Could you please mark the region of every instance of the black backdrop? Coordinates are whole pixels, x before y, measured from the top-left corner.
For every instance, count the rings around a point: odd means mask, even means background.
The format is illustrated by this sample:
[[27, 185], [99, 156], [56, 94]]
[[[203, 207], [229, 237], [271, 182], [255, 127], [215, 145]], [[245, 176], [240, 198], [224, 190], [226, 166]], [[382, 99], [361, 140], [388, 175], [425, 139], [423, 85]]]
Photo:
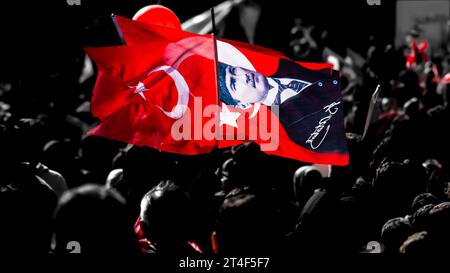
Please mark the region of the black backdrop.
[[[0, 18], [0, 79], [5, 78], [19, 84], [22, 94], [18, 95], [21, 109], [17, 109], [22, 115], [31, 111], [49, 96], [56, 99], [65, 100], [70, 104], [71, 97], [75, 98], [79, 92], [76, 86], [67, 86], [66, 82], [73, 82], [78, 77], [84, 54], [81, 46], [113, 45], [118, 43], [118, 37], [110, 18], [111, 12], [132, 18], [135, 12], [145, 5], [158, 3], [155, 1], [131, 0], [80, 0], [81, 6], [69, 6], [67, 0], [39, 1], [30, 1], [11, 0], [0, 2]], [[395, 33], [395, 1], [382, 1], [381, 6], [369, 6], [365, 0], [337, 1], [314, 0], [306, 1], [278, 0], [265, 3], [273, 13], [269, 17], [268, 26], [272, 26], [272, 33], [282, 28], [286, 33], [294, 24], [293, 17], [301, 17], [306, 22], [328, 30], [331, 47], [339, 53], [344, 53], [345, 47], [350, 47], [364, 55], [369, 44], [369, 37], [374, 34], [381, 40], [392, 41]], [[194, 1], [178, 0], [162, 0], [162, 4], [173, 10], [178, 16], [181, 22], [221, 2], [216, 0], [198, 0]]]

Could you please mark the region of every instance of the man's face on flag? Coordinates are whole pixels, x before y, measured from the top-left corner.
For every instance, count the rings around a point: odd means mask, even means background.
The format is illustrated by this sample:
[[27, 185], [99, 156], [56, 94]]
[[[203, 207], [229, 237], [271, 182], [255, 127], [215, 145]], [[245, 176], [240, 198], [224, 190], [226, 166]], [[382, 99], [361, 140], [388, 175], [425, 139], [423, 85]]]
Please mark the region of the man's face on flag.
[[[239, 104], [246, 105], [253, 103], [261, 102], [267, 95], [269, 88], [268, 82], [265, 76], [257, 72], [243, 68], [226, 65], [221, 63], [219, 71], [221, 98], [226, 104], [233, 105]], [[231, 97], [236, 103], [231, 103], [223, 98], [229, 96], [223, 92], [228, 92]]]

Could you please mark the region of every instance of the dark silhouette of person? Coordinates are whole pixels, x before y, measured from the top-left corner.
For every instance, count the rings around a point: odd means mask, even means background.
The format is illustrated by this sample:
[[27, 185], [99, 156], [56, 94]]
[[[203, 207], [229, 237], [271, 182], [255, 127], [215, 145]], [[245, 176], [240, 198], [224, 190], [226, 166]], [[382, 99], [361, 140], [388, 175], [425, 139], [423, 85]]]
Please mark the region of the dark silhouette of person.
[[281, 236], [279, 232], [279, 228], [276, 223], [278, 218], [276, 212], [273, 208], [268, 200], [260, 195], [256, 194], [250, 189], [245, 188], [237, 188], [231, 192], [224, 200], [219, 210], [215, 227], [215, 231], [212, 237], [217, 246], [217, 252], [221, 255], [227, 255], [272, 254], [279, 250], [279, 244]]
[[0, 181], [0, 216], [1, 221], [0, 230], [0, 253], [27, 254], [42, 254], [49, 253], [52, 230], [53, 214], [57, 200], [56, 194], [52, 190], [45, 182], [34, 174], [34, 169], [28, 164], [24, 163], [9, 167], [8, 173], [2, 170], [2, 178]]
[[58, 206], [55, 212], [54, 235], [52, 245], [55, 253], [70, 253], [73, 251], [88, 255], [139, 255], [137, 242], [126, 207], [124, 198], [114, 190], [99, 185], [87, 184], [68, 191], [62, 197], [59, 201]]
[[193, 255], [198, 254], [199, 250], [197, 245], [191, 241], [193, 237], [192, 221], [193, 217], [192, 203], [190, 198], [186, 192], [169, 180], [161, 182], [143, 196], [141, 203], [141, 208], [139, 222], [143, 237], [147, 240], [148, 246], [141, 248], [141, 251], [167, 256], [188, 255]]
[[[18, 141], [21, 134], [20, 128], [12, 123], [7, 126], [0, 125], [0, 150], [2, 154], [0, 157], [0, 218], [2, 223], [0, 226], [0, 252], [5, 253], [48, 253], [50, 249], [51, 232], [53, 213], [57, 200], [57, 196], [50, 186], [41, 178], [37, 175], [35, 154], [30, 151], [25, 151], [22, 149], [35, 145], [21, 143]], [[34, 163], [22, 161], [29, 160]]]

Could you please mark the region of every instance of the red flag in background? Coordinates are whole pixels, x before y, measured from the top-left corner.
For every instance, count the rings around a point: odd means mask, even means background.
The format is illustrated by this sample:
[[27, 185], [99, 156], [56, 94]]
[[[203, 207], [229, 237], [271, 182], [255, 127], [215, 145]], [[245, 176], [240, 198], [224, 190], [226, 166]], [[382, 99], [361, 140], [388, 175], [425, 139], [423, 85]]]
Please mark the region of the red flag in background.
[[[93, 115], [100, 119], [100, 125], [89, 133], [141, 146], [148, 146], [165, 151], [186, 154], [195, 154], [209, 152], [217, 146], [215, 140], [211, 138], [207, 139], [197, 136], [195, 130], [208, 123], [215, 124], [216, 116], [210, 111], [209, 116], [199, 115], [194, 117], [194, 109], [206, 105], [218, 105], [215, 78], [214, 51], [203, 51], [201, 55], [191, 51], [189, 45], [185, 46], [182, 41], [199, 39], [204, 44], [210, 43], [209, 47], [213, 48], [213, 40], [208, 36], [202, 36], [160, 26], [147, 26], [145, 36], [152, 42], [108, 47], [86, 48], [87, 53], [96, 63], [99, 71], [94, 89], [91, 108]], [[180, 135], [172, 130], [189, 124], [196, 119], [198, 128], [185, 128], [183, 132], [186, 139], [180, 139]], [[196, 98], [202, 98], [202, 105], [198, 105]]]
[[[101, 124], [93, 133], [139, 145], [145, 145], [166, 151], [185, 154], [205, 153], [217, 147], [222, 148], [250, 141], [258, 143], [264, 152], [308, 162], [339, 165], [348, 165], [348, 155], [344, 130], [342, 105], [337, 72], [332, 70], [330, 64], [301, 63], [290, 60], [281, 53], [272, 50], [233, 41], [218, 39], [216, 44], [217, 50], [217, 74], [216, 72], [214, 40], [212, 36], [198, 35], [135, 21], [116, 16], [116, 21], [126, 45], [117, 47], [86, 50], [97, 63], [100, 71], [92, 103], [93, 113], [101, 119]], [[166, 70], [149, 73], [160, 66], [173, 67], [184, 78], [189, 90], [189, 99], [186, 112], [170, 110], [185, 104], [179, 96], [181, 88]], [[174, 127], [180, 132], [179, 136], [174, 136]], [[167, 112], [179, 114], [169, 116]]]
[[427, 52], [428, 48], [428, 44], [427, 40], [423, 39], [419, 45], [417, 43], [417, 39], [413, 39], [410, 44], [411, 50], [410, 54], [406, 55], [406, 67], [411, 70], [414, 66], [422, 63], [426, 63], [428, 61]]

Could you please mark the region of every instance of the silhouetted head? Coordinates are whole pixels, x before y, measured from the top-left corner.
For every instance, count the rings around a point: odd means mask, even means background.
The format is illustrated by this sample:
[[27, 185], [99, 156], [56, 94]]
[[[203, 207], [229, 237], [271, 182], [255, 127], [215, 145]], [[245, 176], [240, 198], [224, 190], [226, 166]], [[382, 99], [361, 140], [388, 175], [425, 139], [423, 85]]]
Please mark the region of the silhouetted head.
[[232, 158], [235, 163], [233, 167], [233, 180], [240, 185], [244, 185], [253, 186], [260, 188], [260, 189], [265, 187], [267, 183], [265, 183], [268, 177], [276, 172], [272, 166], [264, 165], [268, 163], [266, 155], [262, 152], [258, 144], [252, 142], [248, 142], [243, 144], [232, 147]]
[[106, 187], [109, 188], [117, 188], [117, 185], [122, 181], [123, 177], [123, 169], [113, 169], [108, 175], [106, 181]]
[[40, 157], [42, 148], [46, 141], [45, 136], [45, 127], [44, 123], [37, 119], [31, 119], [26, 118], [20, 119], [17, 123], [18, 132], [17, 139], [16, 137], [13, 142], [21, 148], [16, 150], [20, 155], [21, 162], [22, 161], [30, 162], [33, 165], [37, 164]]
[[29, 164], [20, 164], [12, 169], [10, 176], [2, 176], [0, 180], [0, 217], [1, 221], [0, 228], [0, 253], [32, 253], [48, 253], [50, 249], [50, 245], [52, 230], [53, 214], [57, 200], [57, 196], [45, 182], [34, 174], [33, 169]]
[[439, 238], [446, 241], [446, 242], [450, 242], [450, 232], [449, 234], [450, 226], [450, 202], [444, 202], [434, 206], [429, 212], [430, 218], [430, 224], [427, 230], [434, 236], [439, 236]]
[[191, 231], [190, 229], [192, 217], [192, 207], [191, 200], [187, 193], [177, 186], [171, 180], [161, 182], [142, 197], [140, 214], [142, 231], [146, 238], [157, 245], [157, 248], [165, 247], [169, 245], [174, 247], [178, 244], [186, 243], [190, 239]]
[[402, 217], [397, 217], [387, 221], [384, 225], [381, 232], [381, 241], [384, 246], [384, 253], [390, 255], [394, 255], [399, 253], [400, 247], [407, 238], [414, 232], [412, 227], [408, 220]]
[[419, 84], [419, 76], [415, 71], [411, 70], [402, 70], [399, 75], [399, 80], [395, 88], [393, 93], [395, 97], [398, 101], [399, 105], [403, 105], [405, 102], [414, 97], [421, 98], [422, 94], [421, 88]]
[[10, 168], [9, 166], [22, 162], [27, 162], [36, 167], [38, 161], [43, 143], [43, 124], [37, 120], [33, 119], [22, 119], [17, 122], [11, 122], [6, 125], [2, 125], [0, 128], [0, 148], [2, 156], [0, 158], [1, 168], [3, 167], [6, 172], [8, 172]]
[[410, 205], [418, 194], [426, 190], [426, 180], [425, 169], [418, 167], [411, 162], [407, 160], [403, 162], [384, 162], [377, 170], [376, 176], [373, 183], [376, 197], [380, 205], [382, 206], [383, 214], [388, 217], [394, 217], [400, 215], [404, 215], [410, 212]]
[[62, 140], [52, 140], [48, 142], [44, 145], [42, 153], [41, 162], [51, 169], [60, 173], [65, 179], [69, 187], [72, 188], [80, 185], [84, 182], [81, 178], [82, 174], [80, 168], [78, 160], [78, 148], [76, 144], [69, 139]]
[[221, 168], [220, 171], [220, 178], [222, 185], [222, 191], [223, 189], [225, 193], [233, 189], [236, 185], [235, 177], [236, 175], [236, 161], [231, 158], [229, 158], [223, 163]]
[[76, 145], [69, 139], [65, 139], [61, 141], [57, 140], [52, 140], [46, 143], [43, 147], [43, 163], [49, 166], [56, 166], [58, 170], [63, 167], [75, 158], [78, 154], [78, 150]]
[[412, 211], [414, 212], [423, 207], [426, 205], [433, 204], [431, 205], [436, 205], [441, 202], [440, 201], [437, 197], [430, 193], [422, 193], [418, 195], [417, 195], [414, 199], [411, 206]]
[[316, 167], [312, 166], [303, 166], [295, 171], [293, 179], [293, 190], [297, 201], [300, 202], [304, 199], [304, 203], [311, 196], [315, 189], [322, 187], [323, 184], [322, 181], [323, 178], [320, 172]]
[[414, 97], [405, 102], [403, 106], [403, 109], [406, 115], [411, 118], [417, 116], [423, 108], [423, 106], [420, 100], [415, 97]]
[[220, 208], [215, 229], [219, 255], [231, 255], [249, 254], [266, 253], [272, 250], [277, 237], [276, 228], [277, 223], [275, 215], [268, 202], [260, 199], [254, 194], [242, 191], [234, 195], [228, 196], [223, 202]]
[[62, 196], [57, 207], [55, 214], [54, 250], [58, 253], [65, 253], [70, 252], [71, 247], [74, 243], [79, 245], [81, 249], [81, 253], [95, 255], [108, 254], [112, 255], [119, 254], [135, 254], [137, 250], [133, 230], [128, 217], [124, 198], [114, 190], [98, 185], [88, 184], [69, 191]]
[[412, 225], [416, 231], [426, 230], [430, 225], [431, 220], [430, 213], [431, 209], [436, 205], [432, 204], [427, 204], [420, 208], [415, 211], [411, 216], [409, 220]]

